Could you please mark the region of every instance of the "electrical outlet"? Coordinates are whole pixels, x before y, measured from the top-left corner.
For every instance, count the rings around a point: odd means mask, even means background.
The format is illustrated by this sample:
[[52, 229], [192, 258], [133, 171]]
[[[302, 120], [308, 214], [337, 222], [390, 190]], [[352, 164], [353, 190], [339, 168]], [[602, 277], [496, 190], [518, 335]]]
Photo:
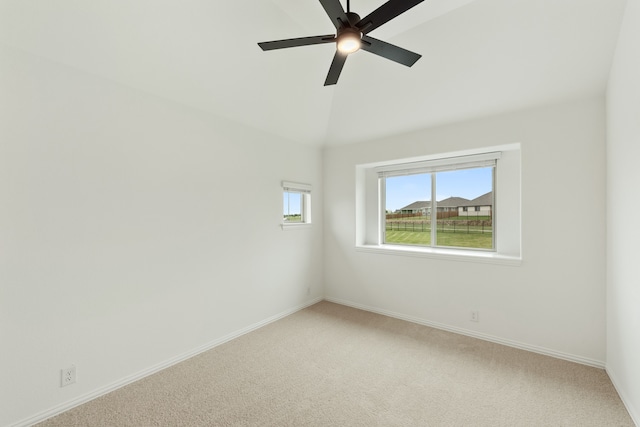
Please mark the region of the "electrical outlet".
[[470, 321], [477, 322], [479, 322], [479, 311], [475, 310], [472, 310], [470, 314]]
[[71, 366], [71, 367], [64, 369], [61, 370], [61, 387], [63, 387], [72, 384], [76, 382], [76, 368], [75, 366]]

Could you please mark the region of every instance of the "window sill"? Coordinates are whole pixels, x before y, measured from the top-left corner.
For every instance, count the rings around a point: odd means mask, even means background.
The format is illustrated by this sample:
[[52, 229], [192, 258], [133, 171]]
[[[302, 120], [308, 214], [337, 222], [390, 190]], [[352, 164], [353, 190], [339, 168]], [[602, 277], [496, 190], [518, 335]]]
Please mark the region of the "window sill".
[[521, 265], [522, 257], [511, 256], [492, 252], [468, 250], [437, 248], [396, 245], [388, 245], [356, 245], [356, 251], [370, 253], [400, 256], [407, 256], [438, 259], [466, 262], [473, 262], [506, 265], [517, 266]]
[[312, 224], [313, 223], [287, 223], [289, 224], [282, 223], [280, 225], [283, 231], [288, 230], [311, 228]]

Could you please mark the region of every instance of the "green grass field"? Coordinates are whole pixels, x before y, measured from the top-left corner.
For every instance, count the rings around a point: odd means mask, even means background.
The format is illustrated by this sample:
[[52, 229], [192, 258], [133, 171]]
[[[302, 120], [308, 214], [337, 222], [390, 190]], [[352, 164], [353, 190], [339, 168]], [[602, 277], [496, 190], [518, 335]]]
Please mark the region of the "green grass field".
[[[437, 246], [444, 246], [490, 249], [492, 248], [492, 232], [482, 233], [464, 233], [438, 232], [437, 237]], [[385, 243], [392, 243], [408, 245], [431, 245], [431, 232], [417, 232], [407, 231], [387, 230]]]

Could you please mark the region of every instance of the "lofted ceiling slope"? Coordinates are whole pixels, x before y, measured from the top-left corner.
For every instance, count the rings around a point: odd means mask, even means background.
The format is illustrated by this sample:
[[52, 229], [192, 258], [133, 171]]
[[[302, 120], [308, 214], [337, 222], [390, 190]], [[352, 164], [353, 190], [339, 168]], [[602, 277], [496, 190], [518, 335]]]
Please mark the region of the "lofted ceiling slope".
[[[322, 86], [336, 48], [329, 44], [262, 52], [256, 42], [332, 33], [333, 27], [318, 0], [258, 0], [251, 2], [188, 0], [179, 1], [155, 0], [0, 0], [0, 42], [9, 46], [268, 132], [298, 143], [318, 145], [346, 144], [522, 108], [604, 93], [605, 87], [626, 0], [427, 0], [371, 33], [372, 36], [424, 55], [411, 69], [360, 50], [349, 57], [337, 86]], [[351, 0], [351, 8], [363, 16], [380, 6], [385, 0]]]

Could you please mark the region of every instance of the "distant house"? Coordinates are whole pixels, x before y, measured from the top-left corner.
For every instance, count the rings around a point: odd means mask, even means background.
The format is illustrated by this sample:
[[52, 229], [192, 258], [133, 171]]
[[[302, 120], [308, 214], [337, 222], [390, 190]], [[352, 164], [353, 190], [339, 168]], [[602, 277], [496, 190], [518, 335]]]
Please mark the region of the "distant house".
[[417, 201], [400, 209], [399, 212], [403, 214], [411, 214], [416, 215], [420, 214], [421, 215], [426, 216], [429, 211], [430, 213], [431, 205], [431, 201]]
[[437, 212], [446, 212], [459, 211], [459, 206], [462, 206], [471, 201], [467, 199], [459, 197], [450, 197], [437, 202]]
[[462, 204], [458, 205], [458, 216], [492, 216], [493, 204], [493, 196], [491, 191], [474, 199]]
[[[493, 208], [493, 196], [491, 191], [472, 200], [460, 197], [450, 197], [437, 202], [437, 212], [457, 212], [459, 216], [491, 216]], [[402, 214], [421, 215], [426, 216], [430, 214], [431, 208], [431, 201], [416, 201], [398, 210], [398, 212]]]

